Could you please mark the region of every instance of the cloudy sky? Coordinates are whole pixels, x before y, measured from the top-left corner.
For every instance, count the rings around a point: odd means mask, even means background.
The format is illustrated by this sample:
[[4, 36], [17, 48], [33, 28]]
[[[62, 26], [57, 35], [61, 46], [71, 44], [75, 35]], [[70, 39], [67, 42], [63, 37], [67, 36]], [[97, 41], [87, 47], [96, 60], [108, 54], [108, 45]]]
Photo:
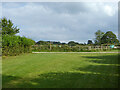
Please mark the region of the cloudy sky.
[[12, 3], [8, 2], [10, 3], [2, 3], [2, 16], [12, 20], [13, 23], [20, 28], [20, 33], [17, 35], [24, 36], [25, 36], [32, 39], [36, 41], [43, 40], [49, 40], [56, 41], [67, 42], [72, 40], [77, 41], [81, 43], [87, 42], [88, 39], [94, 40], [95, 36], [94, 34], [97, 30], [101, 29], [100, 30], [105, 32], [108, 31], [113, 31], [117, 36], [118, 32], [118, 12], [117, 8], [118, 3], [108, 2], [99, 3], [85, 2], [61, 2], [49, 2], [29, 3]]

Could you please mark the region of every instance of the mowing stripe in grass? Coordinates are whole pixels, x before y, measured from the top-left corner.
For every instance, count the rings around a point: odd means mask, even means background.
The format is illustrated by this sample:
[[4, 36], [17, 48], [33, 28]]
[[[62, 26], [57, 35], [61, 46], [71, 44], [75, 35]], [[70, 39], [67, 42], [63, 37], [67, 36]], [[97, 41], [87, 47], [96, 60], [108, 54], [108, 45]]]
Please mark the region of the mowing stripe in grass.
[[118, 66], [120, 66], [118, 63], [118, 54], [116, 53], [100, 53], [102, 54], [96, 53], [50, 53], [40, 53], [36, 54], [27, 54], [14, 57], [15, 56], [3, 58], [2, 63], [3, 69], [2, 67], [3, 73], [2, 72], [3, 78], [3, 88], [11, 88], [9, 87], [16, 88], [26, 88], [24, 87], [31, 88], [90, 88], [88, 87], [95, 88], [100, 88], [98, 87], [105, 88], [113, 88], [117, 87], [117, 82], [119, 74], [118, 75], [117, 69], [118, 71]]

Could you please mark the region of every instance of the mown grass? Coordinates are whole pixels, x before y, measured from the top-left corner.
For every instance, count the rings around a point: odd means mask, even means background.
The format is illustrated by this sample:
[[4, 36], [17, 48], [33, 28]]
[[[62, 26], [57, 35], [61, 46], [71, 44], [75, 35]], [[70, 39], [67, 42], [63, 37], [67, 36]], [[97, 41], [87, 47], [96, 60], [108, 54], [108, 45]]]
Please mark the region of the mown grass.
[[91, 54], [90, 53], [86, 54], [72, 53], [61, 54], [63, 53], [55, 54], [47, 54], [43, 53], [45, 54], [28, 54], [17, 56], [7, 57], [3, 58], [2, 64], [3, 74], [2, 72], [3, 79], [2, 77], [3, 83], [3, 88], [113, 88], [118, 87], [118, 75], [119, 77], [118, 70], [118, 66], [120, 66], [118, 63], [118, 54], [99, 54], [95, 53]]

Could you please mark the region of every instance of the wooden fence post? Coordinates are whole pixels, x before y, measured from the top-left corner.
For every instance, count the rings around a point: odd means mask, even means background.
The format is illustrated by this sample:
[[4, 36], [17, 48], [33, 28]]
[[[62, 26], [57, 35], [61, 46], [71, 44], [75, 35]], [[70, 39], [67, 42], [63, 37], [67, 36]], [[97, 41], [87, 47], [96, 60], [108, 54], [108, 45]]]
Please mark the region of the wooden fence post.
[[91, 46], [88, 46], [88, 50], [91, 50]]

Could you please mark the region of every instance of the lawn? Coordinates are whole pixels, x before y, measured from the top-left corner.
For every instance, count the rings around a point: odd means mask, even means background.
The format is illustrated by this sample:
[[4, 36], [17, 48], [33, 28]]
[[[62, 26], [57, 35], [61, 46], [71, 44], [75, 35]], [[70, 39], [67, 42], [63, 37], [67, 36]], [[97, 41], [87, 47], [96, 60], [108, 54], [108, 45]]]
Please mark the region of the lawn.
[[118, 66], [120, 66], [118, 63], [118, 55], [117, 53], [111, 54], [103, 53], [105, 54], [89, 53], [86, 54], [82, 53], [83, 54], [77, 53], [57, 53], [59, 54], [51, 53], [45, 53], [41, 54], [26, 54], [17, 56], [5, 57], [3, 58], [2, 65], [3, 74], [2, 72], [3, 79], [2, 77], [3, 83], [3, 88], [112, 88], [119, 87], [117, 86], [118, 84]]

